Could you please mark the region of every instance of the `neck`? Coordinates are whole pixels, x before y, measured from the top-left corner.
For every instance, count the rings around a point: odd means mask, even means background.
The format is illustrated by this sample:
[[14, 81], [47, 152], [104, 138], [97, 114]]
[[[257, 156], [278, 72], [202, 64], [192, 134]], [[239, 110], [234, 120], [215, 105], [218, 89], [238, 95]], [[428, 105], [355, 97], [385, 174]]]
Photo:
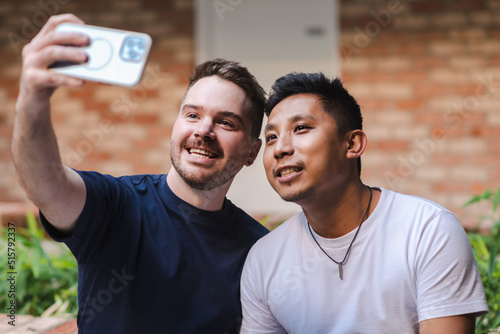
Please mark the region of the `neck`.
[[186, 202], [200, 209], [208, 211], [217, 211], [222, 209], [226, 195], [229, 189], [231, 182], [229, 182], [217, 188], [209, 190], [200, 190], [193, 188], [185, 182], [172, 166], [167, 176], [167, 182], [174, 194]]
[[[315, 200], [312, 204], [302, 206], [305, 216], [309, 223], [316, 233], [325, 238], [338, 238], [350, 232], [359, 226], [367, 208], [370, 200], [370, 189], [359, 181], [359, 184], [349, 186], [342, 191], [336, 190], [330, 193], [338, 193], [338, 196], [323, 196], [324, 200]], [[376, 205], [379, 196], [378, 192], [372, 190], [372, 201], [366, 219], [373, 210]]]

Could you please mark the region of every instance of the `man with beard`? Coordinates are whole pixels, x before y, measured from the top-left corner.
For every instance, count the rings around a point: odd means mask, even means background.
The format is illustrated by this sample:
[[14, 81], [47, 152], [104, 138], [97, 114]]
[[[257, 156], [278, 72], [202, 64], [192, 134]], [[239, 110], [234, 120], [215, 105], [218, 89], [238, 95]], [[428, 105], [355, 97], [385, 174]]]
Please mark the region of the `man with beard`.
[[292, 73], [277, 80], [268, 99], [266, 112], [269, 117], [265, 130], [264, 164], [268, 181], [283, 199], [299, 204], [303, 210], [256, 243], [248, 255], [242, 276], [243, 323], [241, 333], [287, 333], [291, 334], [314, 333], [438, 333], [457, 334], [474, 333], [476, 316], [487, 313], [488, 309], [481, 281], [468, 239], [459, 221], [451, 212], [428, 200], [366, 185], [361, 181], [361, 157], [368, 140], [362, 129], [362, 117], [358, 103], [344, 88], [339, 79], [330, 80], [320, 73]]
[[239, 298], [239, 280], [244, 260], [251, 245], [268, 231], [225, 198], [234, 177], [241, 168], [252, 164], [261, 146], [259, 136], [264, 110], [264, 91], [251, 74], [237, 63], [219, 59], [200, 64], [192, 77], [173, 128], [170, 153], [173, 166], [167, 175], [141, 175], [114, 177], [95, 172], [77, 171], [62, 165], [50, 116], [50, 97], [58, 86], [80, 87], [84, 81], [55, 73], [47, 68], [54, 62], [64, 60], [83, 63], [87, 56], [77, 47], [88, 44], [88, 38], [80, 34], [56, 32], [54, 27], [63, 22], [84, 23], [72, 14], [51, 17], [41, 31], [23, 50], [23, 64], [12, 148], [13, 158], [19, 181], [28, 196], [40, 209], [42, 223], [52, 237], [68, 246], [78, 260], [78, 291], [79, 309], [77, 321], [80, 333], [236, 333], [242, 319]]

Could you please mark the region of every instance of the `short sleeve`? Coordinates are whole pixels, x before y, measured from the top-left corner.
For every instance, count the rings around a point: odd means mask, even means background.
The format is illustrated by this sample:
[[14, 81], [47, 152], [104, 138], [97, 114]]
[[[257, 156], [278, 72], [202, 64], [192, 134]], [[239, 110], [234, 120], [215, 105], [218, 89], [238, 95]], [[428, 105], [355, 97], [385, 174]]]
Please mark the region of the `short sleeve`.
[[253, 247], [248, 255], [243, 269], [241, 281], [241, 296], [243, 320], [240, 334], [261, 333], [287, 333], [276, 320], [272, 314], [266, 302], [262, 280], [258, 278], [263, 276], [256, 274], [261, 271], [261, 264], [258, 260], [257, 253]]
[[95, 172], [87, 172], [77, 171], [84, 181], [87, 193], [85, 205], [78, 219], [77, 223], [73, 232], [67, 235], [63, 235], [50, 225], [41, 212], [41, 220], [44, 227], [49, 234], [54, 240], [65, 243], [72, 252], [79, 263], [85, 263], [94, 261], [107, 245], [107, 240], [113, 237], [124, 215], [130, 215], [131, 206], [127, 205], [130, 201], [130, 190], [118, 179], [109, 175], [105, 175]]
[[425, 226], [418, 244], [417, 256], [415, 265], [418, 313], [419, 322], [433, 318], [466, 314], [482, 315], [488, 312], [488, 308], [481, 280], [468, 238], [462, 226], [458, 220], [451, 212], [441, 211], [432, 218]]

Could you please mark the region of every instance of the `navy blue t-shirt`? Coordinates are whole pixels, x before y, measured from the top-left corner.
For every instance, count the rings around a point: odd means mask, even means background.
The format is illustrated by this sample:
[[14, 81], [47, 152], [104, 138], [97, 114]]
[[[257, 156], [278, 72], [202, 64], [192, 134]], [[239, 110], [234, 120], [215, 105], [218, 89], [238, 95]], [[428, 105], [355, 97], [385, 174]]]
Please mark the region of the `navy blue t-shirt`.
[[241, 309], [239, 297], [239, 284], [242, 268], [249, 249], [257, 240], [269, 231], [226, 199], [222, 210], [215, 212], [200, 210], [177, 197], [168, 186], [165, 175], [142, 175], [114, 177], [93, 172], [78, 172], [85, 182], [87, 193], [85, 206], [74, 230], [70, 236], [64, 236], [52, 227], [42, 215], [42, 222], [49, 234], [56, 240], [65, 243], [76, 257], [78, 264], [78, 293], [79, 309], [77, 321], [80, 333], [174, 333], [212, 333], [216, 334], [237, 333], [241, 320]]

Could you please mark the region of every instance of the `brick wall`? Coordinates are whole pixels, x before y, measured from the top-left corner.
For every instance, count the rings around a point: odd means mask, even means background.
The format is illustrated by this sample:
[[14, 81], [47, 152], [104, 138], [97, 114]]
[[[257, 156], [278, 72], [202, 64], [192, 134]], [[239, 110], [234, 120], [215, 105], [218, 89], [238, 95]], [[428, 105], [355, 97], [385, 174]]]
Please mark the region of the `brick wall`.
[[[341, 0], [341, 33], [342, 75], [346, 85], [362, 105], [369, 144], [364, 160], [363, 180], [367, 183], [429, 198], [451, 209], [466, 221], [469, 213], [460, 207], [471, 195], [500, 184], [500, 0], [371, 0]], [[51, 13], [73, 12], [90, 24], [148, 32], [153, 37], [154, 43], [147, 73], [141, 85], [133, 90], [90, 83], [83, 90], [60, 89], [53, 98], [53, 115], [63, 160], [72, 167], [99, 171], [116, 175], [148, 172], [157, 173], [167, 171], [170, 165], [168, 154], [170, 132], [194, 62], [193, 19], [193, 0], [86, 0], [54, 0], [16, 1], [10, 0], [0, 3], [0, 171], [0, 201], [26, 201], [15, 179], [10, 159], [10, 144], [20, 69], [20, 52], [22, 45], [32, 38]]]
[[491, 187], [500, 188], [500, 1], [496, 0], [389, 0], [362, 1], [342, 0], [341, 5], [341, 33], [342, 75], [346, 85], [362, 106], [369, 143], [364, 159], [363, 178], [365, 182], [429, 198], [451, 209], [459, 215], [465, 223], [471, 223], [472, 211], [465, 211], [461, 207], [471, 196]]

